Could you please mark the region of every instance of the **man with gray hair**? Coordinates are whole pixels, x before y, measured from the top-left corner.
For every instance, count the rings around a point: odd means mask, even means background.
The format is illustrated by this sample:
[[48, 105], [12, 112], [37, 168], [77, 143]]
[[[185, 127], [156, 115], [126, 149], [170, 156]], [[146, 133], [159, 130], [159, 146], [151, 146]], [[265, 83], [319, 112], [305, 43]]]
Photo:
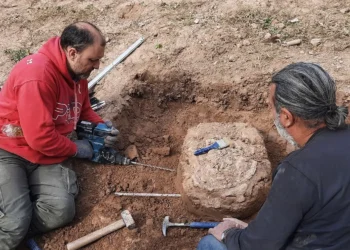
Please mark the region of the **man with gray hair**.
[[311, 63], [295, 63], [286, 67], [273, 76], [270, 88], [269, 103], [279, 134], [290, 142], [300, 148], [287, 156], [277, 168], [268, 197], [255, 219], [248, 224], [237, 219], [227, 218], [215, 228], [209, 230], [209, 235], [203, 238], [198, 245], [198, 250], [238, 250], [317, 249], [338, 250], [349, 249], [350, 240], [350, 131], [345, 123], [348, 112], [348, 108], [336, 105], [336, 88], [334, 80], [318, 65]]

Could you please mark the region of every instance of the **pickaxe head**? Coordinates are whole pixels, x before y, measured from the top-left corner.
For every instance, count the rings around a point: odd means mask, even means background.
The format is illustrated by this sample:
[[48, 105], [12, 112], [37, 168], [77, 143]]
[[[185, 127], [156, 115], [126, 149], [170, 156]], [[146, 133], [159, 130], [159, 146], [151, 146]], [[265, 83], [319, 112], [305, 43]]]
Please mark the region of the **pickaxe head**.
[[163, 219], [162, 229], [163, 235], [166, 236], [166, 232], [170, 222], [169, 220], [169, 216], [165, 216], [164, 221]]
[[135, 227], [135, 222], [130, 213], [128, 210], [124, 210], [123, 212], [122, 210], [121, 216], [125, 224], [125, 228], [126, 227], [130, 229], [136, 228]]

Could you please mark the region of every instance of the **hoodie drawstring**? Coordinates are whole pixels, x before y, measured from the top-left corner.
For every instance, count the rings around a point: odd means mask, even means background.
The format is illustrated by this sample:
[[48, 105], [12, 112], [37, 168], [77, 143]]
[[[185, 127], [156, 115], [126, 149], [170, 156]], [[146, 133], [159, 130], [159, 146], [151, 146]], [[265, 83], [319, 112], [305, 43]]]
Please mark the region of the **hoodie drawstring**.
[[77, 124], [78, 121], [76, 120], [78, 119], [77, 116], [78, 109], [77, 106], [77, 96], [76, 85], [79, 83], [75, 82], [74, 85], [74, 93], [75, 97], [74, 106], [74, 130], [76, 130]]

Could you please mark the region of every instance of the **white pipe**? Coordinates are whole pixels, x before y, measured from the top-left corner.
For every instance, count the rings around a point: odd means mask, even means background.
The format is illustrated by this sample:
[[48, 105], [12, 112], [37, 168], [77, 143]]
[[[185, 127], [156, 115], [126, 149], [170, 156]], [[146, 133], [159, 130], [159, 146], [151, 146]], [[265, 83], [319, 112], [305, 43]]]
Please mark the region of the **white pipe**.
[[102, 72], [101, 72], [93, 79], [88, 83], [88, 89], [90, 89], [98, 83], [111, 69], [120, 63], [124, 60], [133, 52], [144, 42], [144, 38], [142, 37], [138, 40], [131, 46], [121, 55], [111, 63], [111, 64], [104, 68]]
[[129, 193], [119, 192], [115, 192], [115, 195], [120, 196], [128, 196], [145, 197], [181, 197], [181, 194], [167, 194], [151, 193]]

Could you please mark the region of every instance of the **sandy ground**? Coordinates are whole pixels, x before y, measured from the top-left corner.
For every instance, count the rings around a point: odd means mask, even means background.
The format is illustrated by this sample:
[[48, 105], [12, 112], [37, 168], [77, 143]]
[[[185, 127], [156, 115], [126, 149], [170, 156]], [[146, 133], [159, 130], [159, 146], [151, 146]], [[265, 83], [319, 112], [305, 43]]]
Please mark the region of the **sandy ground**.
[[[132, 144], [137, 146], [142, 162], [177, 169], [182, 143], [188, 128], [203, 122], [248, 122], [257, 128], [264, 137], [270, 160], [274, 169], [286, 153], [286, 143], [276, 135], [266, 104], [267, 91], [272, 74], [289, 63], [300, 61], [317, 62], [329, 71], [338, 83], [339, 103], [349, 103], [350, 27], [350, 0], [320, 1], [274, 1], [262, 0], [236, 1], [200, 0], [176, 1], [172, 0], [124, 1], [117, 0], [89, 1], [4, 0], [0, 5], [0, 84], [4, 83], [8, 74], [15, 63], [5, 51], [25, 49], [33, 53], [49, 38], [59, 34], [66, 25], [77, 20], [87, 20], [97, 25], [109, 39], [101, 68], [105, 67], [141, 36], [147, 39], [137, 51], [102, 80], [95, 90], [97, 97], [107, 102], [107, 106], [99, 112], [104, 118], [113, 119], [122, 133], [118, 148], [122, 150]], [[121, 210], [129, 209], [134, 215], [138, 228], [130, 231], [126, 229], [111, 234], [83, 249], [147, 249], [151, 250], [166, 249], [193, 249], [206, 230], [172, 229], [167, 237], [161, 235], [161, 222], [166, 214], [173, 220], [180, 221], [219, 219], [194, 216], [188, 212], [180, 198], [119, 198], [114, 196], [113, 191], [177, 193], [178, 189], [176, 183], [176, 174], [139, 167], [125, 167], [90, 164], [84, 161], [76, 161], [75, 170], [79, 176], [80, 195], [77, 200], [77, 216], [69, 226], [36, 238], [42, 249], [65, 249], [66, 243], [102, 227], [119, 218]], [[171, 147], [170, 156], [163, 156], [152, 153], [153, 147]], [[283, 47], [284, 43], [295, 39], [302, 39], [301, 45]], [[311, 39], [321, 39], [319, 45], [313, 46]]]

